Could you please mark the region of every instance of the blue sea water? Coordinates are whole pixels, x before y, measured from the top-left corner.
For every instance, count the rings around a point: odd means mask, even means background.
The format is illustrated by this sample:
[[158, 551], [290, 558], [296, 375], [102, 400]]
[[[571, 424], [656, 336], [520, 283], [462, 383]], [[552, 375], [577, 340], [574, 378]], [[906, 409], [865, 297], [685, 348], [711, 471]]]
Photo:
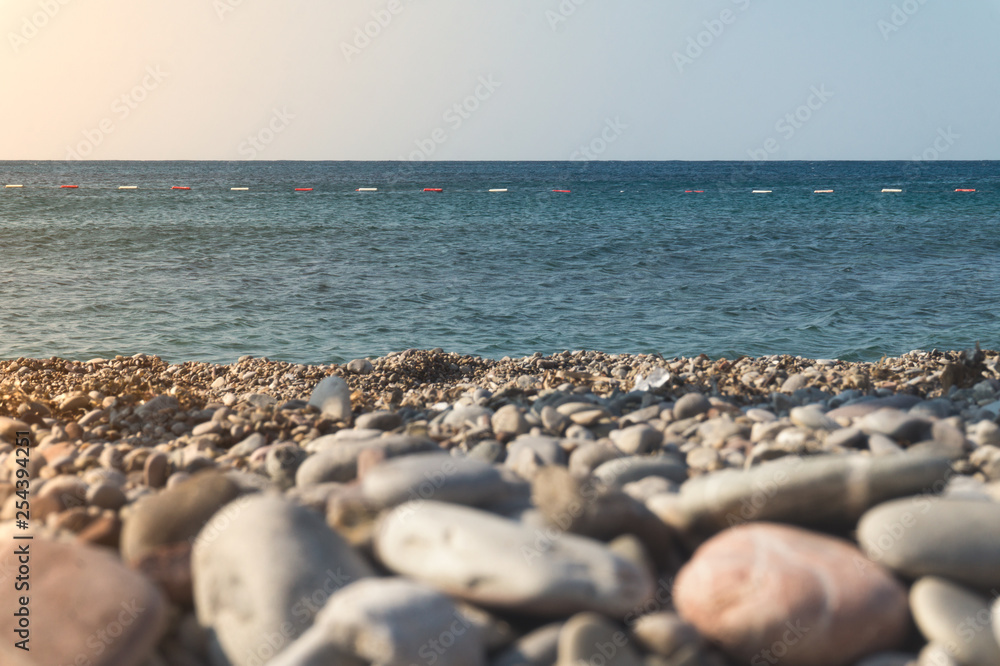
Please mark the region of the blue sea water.
[[[920, 348], [1000, 347], [1000, 162], [660, 162], [518, 163], [278, 162], [0, 162], [0, 183], [25, 186], [0, 189], [0, 358], [58, 356], [76, 359], [143, 352], [174, 360], [232, 361], [245, 354], [299, 362], [338, 362], [415, 346], [495, 357], [576, 349], [728, 357], [785, 353], [814, 357], [871, 360]], [[358, 193], [357, 187], [379, 187], [377, 193]], [[442, 194], [424, 193], [424, 187], [443, 187]]]

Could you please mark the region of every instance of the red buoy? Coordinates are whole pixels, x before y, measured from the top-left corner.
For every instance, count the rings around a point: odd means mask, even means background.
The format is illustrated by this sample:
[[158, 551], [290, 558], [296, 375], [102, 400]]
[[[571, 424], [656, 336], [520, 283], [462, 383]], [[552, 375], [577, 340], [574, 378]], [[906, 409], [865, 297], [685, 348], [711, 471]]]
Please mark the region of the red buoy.
[[957, 189], [954, 191], [959, 192], [976, 192], [976, 190], [974, 189]]
[[172, 186], [171, 190], [191, 190], [191, 187], [181, 186]]
[[76, 185], [62, 185], [61, 188], [64, 189], [76, 189], [79, 187]]
[[555, 193], [571, 193], [571, 190], [567, 190], [555, 189], [551, 191]]
[[424, 188], [423, 192], [430, 192], [441, 193], [443, 192], [443, 188]]
[[297, 192], [312, 192], [314, 188], [295, 188], [296, 193]]
[[686, 190], [685, 193], [704, 193], [704, 190]]

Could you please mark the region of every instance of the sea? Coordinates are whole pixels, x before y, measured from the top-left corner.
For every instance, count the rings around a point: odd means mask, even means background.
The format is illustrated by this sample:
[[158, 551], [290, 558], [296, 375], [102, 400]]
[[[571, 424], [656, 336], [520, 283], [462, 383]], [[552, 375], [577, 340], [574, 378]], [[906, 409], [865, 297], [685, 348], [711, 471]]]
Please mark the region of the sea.
[[147, 353], [169, 360], [229, 363], [244, 355], [302, 363], [334, 363], [411, 348], [435, 348], [493, 358], [575, 350], [730, 358], [778, 354], [849, 360], [876, 360], [917, 349], [1000, 348], [1000, 162], [593, 162], [0, 162], [0, 359], [55, 356], [77, 360]]

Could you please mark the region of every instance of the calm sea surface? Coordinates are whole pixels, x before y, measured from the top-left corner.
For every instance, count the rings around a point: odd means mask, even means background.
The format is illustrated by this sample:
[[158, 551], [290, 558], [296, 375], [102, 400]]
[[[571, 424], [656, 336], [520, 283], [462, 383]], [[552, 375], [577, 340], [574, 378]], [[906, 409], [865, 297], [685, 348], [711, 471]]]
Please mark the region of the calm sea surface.
[[[570, 163], [450, 163], [0, 162], [0, 183], [25, 186], [0, 189], [0, 359], [20, 356], [85, 358], [144, 352], [175, 360], [230, 362], [245, 354], [299, 362], [336, 362], [418, 346], [496, 357], [573, 349], [721, 356], [787, 353], [816, 357], [871, 360], [920, 348], [1000, 347], [1000, 162]], [[354, 192], [358, 187], [378, 187], [375, 193]]]

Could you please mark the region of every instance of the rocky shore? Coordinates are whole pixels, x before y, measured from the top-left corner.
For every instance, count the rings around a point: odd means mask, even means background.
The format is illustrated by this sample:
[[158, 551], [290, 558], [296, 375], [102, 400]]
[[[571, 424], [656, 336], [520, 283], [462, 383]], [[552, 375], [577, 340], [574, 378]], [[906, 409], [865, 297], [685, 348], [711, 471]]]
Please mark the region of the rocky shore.
[[[869, 666], [1000, 665], [1000, 354], [979, 350], [918, 352], [869, 364], [779, 356], [727, 360], [577, 352], [493, 360], [418, 349], [341, 365], [308, 366], [246, 357], [231, 365], [168, 362], [147, 355], [78, 361], [22, 359], [0, 361], [0, 584], [3, 589], [0, 660], [4, 665], [201, 666], [315, 666], [712, 665]], [[16, 646], [28, 635], [30, 653]]]

